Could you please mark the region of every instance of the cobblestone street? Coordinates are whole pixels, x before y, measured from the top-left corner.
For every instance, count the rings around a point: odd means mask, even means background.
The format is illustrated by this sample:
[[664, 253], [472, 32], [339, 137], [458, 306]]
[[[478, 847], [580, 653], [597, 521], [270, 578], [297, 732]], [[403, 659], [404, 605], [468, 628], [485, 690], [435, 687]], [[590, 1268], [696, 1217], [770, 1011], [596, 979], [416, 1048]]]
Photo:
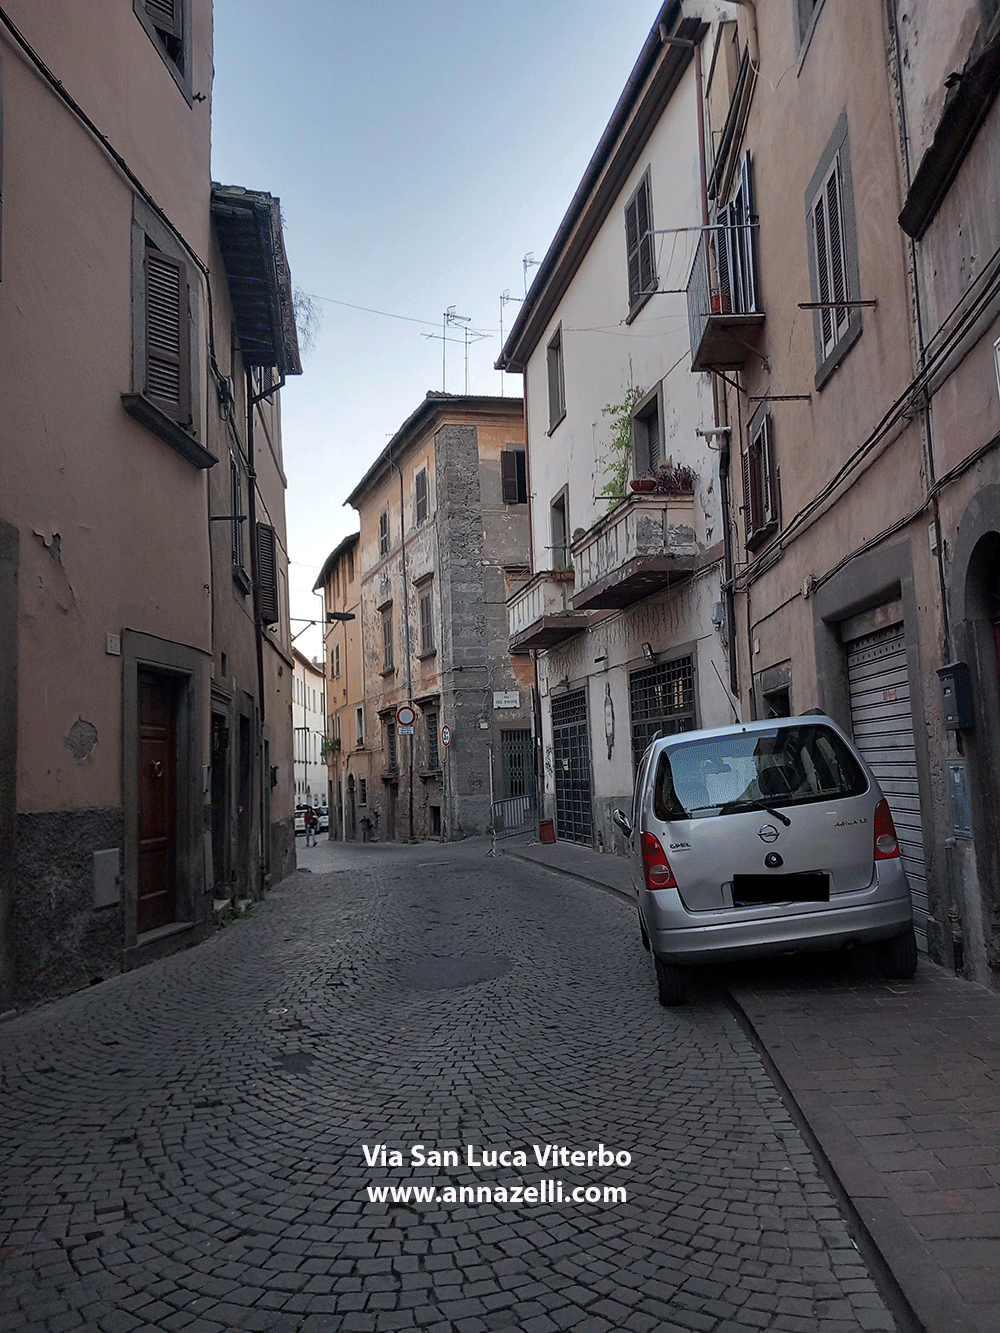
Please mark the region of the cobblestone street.
[[[301, 869], [254, 911], [197, 948], [0, 1025], [1, 1330], [284, 1330], [580, 1330], [829, 1333], [896, 1328], [811, 1155], [750, 1043], [722, 1001], [705, 994], [683, 1009], [661, 1010], [630, 905], [599, 889], [508, 858], [490, 859], [481, 840], [455, 846], [300, 848]], [[625, 1187], [625, 1203], [369, 1203], [368, 1186], [530, 1187], [554, 1178], [571, 1187]], [[538, 1168], [534, 1144], [628, 1152], [628, 1166]], [[465, 1166], [467, 1145], [527, 1152], [527, 1167]], [[411, 1166], [409, 1147], [458, 1151], [459, 1167]], [[367, 1166], [362, 1144], [401, 1151], [406, 1166]]]

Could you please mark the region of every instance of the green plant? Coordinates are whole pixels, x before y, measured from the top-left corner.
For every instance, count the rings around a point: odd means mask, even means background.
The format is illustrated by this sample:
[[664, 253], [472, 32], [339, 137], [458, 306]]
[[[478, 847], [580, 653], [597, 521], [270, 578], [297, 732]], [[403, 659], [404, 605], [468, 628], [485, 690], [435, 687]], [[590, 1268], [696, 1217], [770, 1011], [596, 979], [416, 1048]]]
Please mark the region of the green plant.
[[654, 470], [652, 474], [655, 482], [654, 492], [659, 494], [672, 495], [687, 495], [693, 493], [697, 479], [697, 475], [692, 468], [685, 464], [677, 464], [667, 463]]
[[341, 739], [338, 737], [324, 737], [321, 744], [321, 755], [324, 760], [331, 755], [339, 754], [341, 747]]
[[632, 458], [632, 408], [644, 391], [638, 387], [633, 387], [626, 390], [623, 401], [617, 404], [609, 404], [602, 408], [602, 414], [611, 418], [610, 456], [605, 469], [606, 482], [599, 496], [609, 501], [609, 513], [625, 499]]

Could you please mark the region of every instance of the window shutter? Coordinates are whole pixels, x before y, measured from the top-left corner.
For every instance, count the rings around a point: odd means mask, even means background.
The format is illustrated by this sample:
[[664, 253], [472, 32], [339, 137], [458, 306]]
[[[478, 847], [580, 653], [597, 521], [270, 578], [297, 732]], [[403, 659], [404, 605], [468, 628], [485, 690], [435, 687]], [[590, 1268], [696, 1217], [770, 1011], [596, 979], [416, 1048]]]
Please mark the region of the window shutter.
[[742, 461], [743, 483], [743, 501], [745, 528], [745, 537], [749, 542], [754, 532], [752, 490], [752, 466], [751, 462], [752, 444], [744, 454]]
[[159, 30], [177, 38], [181, 37], [181, 0], [145, 0], [146, 11], [153, 25]]
[[428, 480], [426, 470], [421, 470], [416, 474], [415, 483], [416, 521], [420, 523], [426, 520], [428, 513]]
[[550, 429], [554, 428], [565, 414], [565, 401], [561, 337], [560, 331], [547, 347], [547, 365], [549, 400], [549, 413]]
[[[827, 232], [825, 214], [825, 196], [821, 195], [813, 211], [817, 269], [817, 293], [820, 303], [826, 303], [831, 299], [830, 294], [829, 269], [827, 245]], [[824, 355], [832, 343], [832, 334], [831, 309], [826, 308], [819, 311]]]
[[741, 168], [741, 188], [742, 216], [739, 220], [744, 228], [740, 235], [743, 266], [742, 283], [745, 300], [743, 308], [744, 313], [754, 312], [758, 309], [757, 300], [756, 265], [756, 233], [754, 225], [756, 214], [753, 186], [753, 178], [751, 157], [748, 151], [744, 157]]
[[501, 452], [500, 457], [501, 471], [502, 501], [506, 504], [518, 504], [517, 456], [515, 451], [507, 449]]
[[719, 228], [716, 232], [716, 249], [719, 291], [721, 299], [721, 313], [727, 313], [732, 310], [732, 287], [730, 253], [732, 234], [730, 227], [732, 222], [731, 207], [727, 205], [718, 212], [717, 221]]
[[630, 306], [635, 303], [641, 290], [639, 247], [638, 195], [626, 205], [625, 218], [629, 302]]
[[647, 179], [641, 184], [637, 197], [637, 222], [639, 237], [639, 295], [643, 295], [653, 290], [655, 282], [653, 255], [653, 237], [650, 233], [651, 225], [651, 203], [649, 195], [649, 184]]
[[261, 623], [265, 625], [275, 624], [279, 621], [278, 602], [276, 545], [274, 527], [258, 522], [257, 527], [257, 571], [258, 589]]
[[146, 298], [146, 393], [165, 413], [178, 422], [187, 423], [190, 417], [190, 384], [188, 336], [186, 271], [181, 261], [147, 246], [145, 254]]
[[234, 566], [243, 569], [243, 552], [242, 529], [240, 518], [242, 498], [241, 493], [241, 475], [239, 466], [235, 458], [231, 454], [231, 505], [232, 561]]
[[654, 471], [659, 467], [661, 459], [660, 436], [660, 425], [659, 414], [658, 407], [645, 420], [647, 439], [648, 465], [650, 471]]
[[767, 414], [764, 419], [759, 437], [762, 508], [762, 526], [777, 522], [778, 517], [778, 502], [777, 477], [774, 457], [771, 416]]

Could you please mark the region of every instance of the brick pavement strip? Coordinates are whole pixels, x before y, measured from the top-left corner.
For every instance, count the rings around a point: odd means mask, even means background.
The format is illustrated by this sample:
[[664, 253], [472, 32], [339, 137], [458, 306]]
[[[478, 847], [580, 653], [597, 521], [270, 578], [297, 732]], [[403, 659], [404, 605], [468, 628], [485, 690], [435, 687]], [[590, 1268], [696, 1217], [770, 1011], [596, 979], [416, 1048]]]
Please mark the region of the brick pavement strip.
[[[311, 848], [312, 874], [296, 873], [252, 914], [199, 947], [0, 1025], [0, 1171], [7, 1185], [0, 1215], [0, 1329], [272, 1330], [295, 1333], [437, 1329], [467, 1333], [632, 1330], [840, 1332], [897, 1327], [853, 1245], [849, 1227], [752, 1044], [719, 997], [706, 993], [682, 1011], [660, 1009], [628, 905], [590, 885], [485, 854], [484, 841], [452, 847]], [[446, 1189], [535, 1187], [541, 1180], [628, 1190], [627, 1202], [499, 1203], [367, 1199], [368, 1185]], [[538, 1167], [532, 1144], [630, 1153], [627, 1165]], [[465, 1145], [527, 1152], [527, 1164], [470, 1167]], [[409, 1159], [410, 1144], [457, 1152], [457, 1159], [420, 1167]], [[404, 1165], [367, 1165], [362, 1144], [398, 1149]], [[851, 1094], [870, 1094], [831, 1053], [831, 1078], [844, 1077]], [[894, 1137], [886, 1113], [865, 1110], [879, 1137]], [[937, 1160], [961, 1144], [922, 1144]], [[978, 1273], [980, 1252], [966, 1249], [961, 1262]], [[926, 1134], [962, 1131], [947, 1123]]]

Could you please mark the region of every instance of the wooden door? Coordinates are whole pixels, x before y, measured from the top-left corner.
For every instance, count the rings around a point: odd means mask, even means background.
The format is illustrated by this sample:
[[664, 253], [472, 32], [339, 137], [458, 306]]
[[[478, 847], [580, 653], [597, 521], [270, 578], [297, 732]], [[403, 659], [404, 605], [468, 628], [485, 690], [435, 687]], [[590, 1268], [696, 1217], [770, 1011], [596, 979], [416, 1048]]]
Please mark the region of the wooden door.
[[137, 933], [142, 934], [176, 921], [177, 814], [177, 703], [176, 686], [170, 677], [141, 674], [138, 683], [139, 705], [139, 796]]

